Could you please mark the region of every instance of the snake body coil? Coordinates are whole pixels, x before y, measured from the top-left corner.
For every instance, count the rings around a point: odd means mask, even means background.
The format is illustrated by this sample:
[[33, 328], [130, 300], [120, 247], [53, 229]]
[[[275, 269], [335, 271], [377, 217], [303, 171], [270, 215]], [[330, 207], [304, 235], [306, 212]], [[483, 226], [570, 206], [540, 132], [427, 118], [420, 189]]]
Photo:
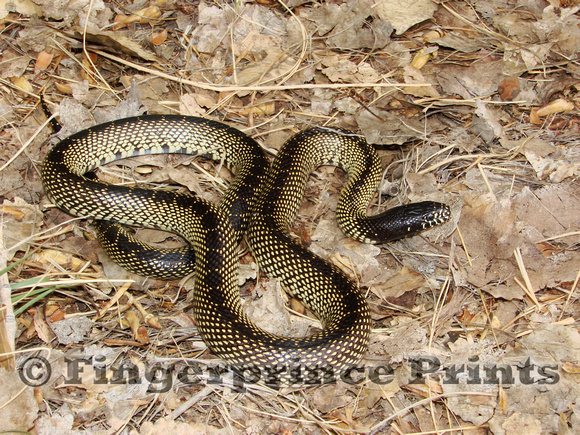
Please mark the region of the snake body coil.
[[[337, 209], [337, 218], [345, 233], [361, 241], [379, 242], [403, 237], [443, 222], [449, 217], [449, 209], [443, 204], [426, 202], [395, 208], [377, 216], [366, 217], [366, 209], [375, 191], [380, 173], [379, 157], [361, 136], [339, 129], [319, 128], [305, 131], [290, 139], [276, 157], [271, 170], [267, 172], [267, 162], [259, 146], [239, 131], [219, 123], [197, 118], [176, 116], [143, 116], [106, 123], [80, 132], [62, 141], [51, 150], [44, 161], [42, 176], [46, 192], [57, 206], [74, 214], [128, 224], [135, 224], [164, 229], [178, 233], [189, 241], [195, 253], [194, 313], [200, 334], [212, 352], [241, 370], [259, 370], [263, 378], [273, 383], [301, 381], [296, 368], [325, 366], [336, 372], [358, 362], [367, 347], [371, 321], [367, 304], [356, 283], [338, 268], [316, 256], [290, 238], [288, 232], [297, 212], [309, 174], [320, 164], [340, 165], [349, 174], [349, 181], [342, 193]], [[182, 153], [207, 155], [216, 160], [224, 159], [236, 176], [219, 207], [194, 196], [105, 184], [84, 175], [99, 165], [124, 157], [156, 153]], [[237, 246], [246, 226], [249, 245], [261, 269], [269, 275], [280, 279], [284, 288], [311, 308], [321, 319], [324, 330], [305, 338], [280, 337], [257, 328], [246, 316], [241, 307], [237, 282]], [[134, 253], [142, 249], [137, 242], [121, 236], [124, 244], [105, 238], [105, 248], [113, 258], [138, 271], [149, 273]], [[184, 274], [182, 270], [173, 270], [168, 277]], [[185, 267], [182, 261], [176, 261], [176, 269]], [[262, 189], [257, 193], [266, 173], [267, 178]]]

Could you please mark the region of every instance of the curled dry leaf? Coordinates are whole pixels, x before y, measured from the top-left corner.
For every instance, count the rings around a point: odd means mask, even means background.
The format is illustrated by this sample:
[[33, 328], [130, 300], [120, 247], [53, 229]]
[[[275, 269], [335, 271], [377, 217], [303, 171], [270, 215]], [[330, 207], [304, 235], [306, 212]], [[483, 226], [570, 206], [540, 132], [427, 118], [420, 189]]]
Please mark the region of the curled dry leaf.
[[168, 34], [168, 33], [167, 29], [162, 30], [164, 31], [154, 33], [150, 39], [149, 41], [151, 44], [156, 46], [161, 44], [166, 41]]
[[142, 23], [146, 23], [154, 21], [161, 16], [161, 11], [158, 6], [149, 6], [149, 7], [142, 9], [131, 15], [127, 16], [120, 14], [115, 17], [115, 21], [116, 23], [113, 27], [114, 30], [118, 30], [125, 27], [130, 24], [136, 22]]
[[64, 319], [65, 313], [65, 312], [60, 309], [59, 305], [53, 302], [51, 302], [46, 305], [45, 311], [45, 315], [49, 322], [52, 323], [59, 321]]
[[558, 99], [553, 101], [542, 107], [536, 111], [537, 116], [543, 117], [552, 114], [566, 112], [573, 110], [575, 107], [574, 103], [571, 102], [564, 99]]
[[422, 68], [431, 60], [437, 57], [437, 47], [427, 47], [418, 51], [411, 63], [412, 66], [418, 70]]
[[96, 85], [96, 79], [95, 81], [96, 74], [95, 65], [98, 57], [96, 53], [92, 52], [85, 52], [82, 61], [83, 69], [81, 70], [81, 74], [82, 78], [92, 85]]
[[423, 41], [427, 43], [436, 40], [445, 36], [445, 32], [441, 29], [434, 29], [429, 31], [424, 35], [423, 40]]
[[568, 373], [579, 374], [580, 372], [580, 364], [572, 362], [567, 361], [562, 364], [562, 370], [563, 370]]
[[70, 84], [69, 83], [65, 83], [55, 82], [55, 86], [59, 92], [64, 93], [62, 94], [72, 95], [72, 88]]
[[141, 325], [138, 315], [133, 310], [129, 310], [126, 314], [125, 320], [122, 322], [127, 324], [130, 328], [133, 334], [133, 338], [140, 343], [143, 344], [149, 343], [149, 337], [146, 328]]

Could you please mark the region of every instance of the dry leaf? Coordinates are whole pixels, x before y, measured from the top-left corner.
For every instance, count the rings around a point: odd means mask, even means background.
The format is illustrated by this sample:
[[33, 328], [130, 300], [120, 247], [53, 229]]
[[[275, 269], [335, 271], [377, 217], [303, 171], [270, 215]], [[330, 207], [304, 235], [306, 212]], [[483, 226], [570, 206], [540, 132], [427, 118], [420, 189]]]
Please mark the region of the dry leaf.
[[501, 412], [505, 414], [507, 406], [508, 406], [508, 396], [504, 388], [500, 386], [499, 389], [498, 396], [498, 405], [501, 411]]
[[252, 105], [254, 106], [244, 108], [238, 111], [239, 114], [243, 116], [258, 116], [273, 115], [276, 111], [276, 106], [275, 102], [266, 102], [268, 103]]
[[103, 46], [108, 51], [125, 53], [149, 61], [157, 61], [157, 57], [153, 54], [143, 49], [139, 43], [127, 37], [111, 31], [102, 31], [90, 30], [86, 32], [81, 27], [73, 27], [76, 38], [82, 40], [84, 34], [86, 36], [86, 40]]
[[504, 78], [504, 74], [503, 70], [504, 66], [503, 62], [484, 59], [481, 63], [467, 67], [453, 65], [439, 71], [436, 78], [442, 88], [442, 94], [447, 95], [458, 95], [465, 99], [471, 99], [474, 97], [486, 96], [495, 93], [499, 82]]
[[435, 395], [439, 395], [443, 393], [443, 390], [440, 383], [433, 379], [425, 378], [425, 383], [421, 384], [408, 384], [404, 386], [404, 388], [422, 397], [431, 397]]
[[373, 288], [378, 291], [379, 295], [384, 299], [397, 298], [407, 292], [420, 289], [426, 285], [426, 280], [422, 275], [410, 269], [403, 267], [400, 272], [382, 284], [375, 285]]
[[542, 120], [540, 118], [537, 113], [537, 109], [533, 109], [530, 111], [529, 122], [535, 125], [540, 125], [542, 124]]
[[[96, 85], [97, 81], [96, 77], [97, 77], [96, 67], [95, 63], [97, 62], [98, 57], [96, 53], [92, 52], [84, 52], [82, 62], [83, 67], [81, 70], [81, 75], [83, 79], [88, 83], [86, 84]], [[72, 85], [70, 86], [73, 87], [73, 94], [74, 92], [74, 86]]]
[[429, 42], [433, 42], [433, 41], [443, 37], [445, 34], [443, 30], [439, 29], [435, 29], [428, 31], [423, 37], [423, 41], [427, 43]]
[[389, 21], [396, 31], [396, 34], [400, 35], [414, 25], [431, 18], [437, 9], [436, 3], [430, 0], [379, 0], [372, 5], [382, 19]]
[[22, 15], [27, 16], [35, 15], [36, 16], [42, 16], [42, 12], [39, 6], [30, 0], [26, 0], [10, 1], [4, 0], [0, 2], [0, 19], [6, 18], [10, 12], [15, 12]]
[[556, 113], [568, 112], [574, 109], [575, 107], [574, 103], [563, 99], [557, 99], [540, 108], [536, 112], [537, 116], [541, 117]]
[[[241, 70], [237, 73], [238, 83], [241, 85], [248, 85], [266, 82], [284, 77], [295, 65], [294, 59], [278, 46], [274, 45], [266, 52], [266, 56], [261, 60], [253, 62]], [[239, 92], [238, 95], [242, 96], [246, 95], [250, 92]]]
[[404, 80], [406, 84], [415, 84], [426, 85], [426, 86], [409, 87], [405, 87], [401, 90], [406, 94], [411, 95], [418, 97], [422, 97], [439, 98], [441, 97], [435, 86], [430, 86], [426, 79], [420, 71], [411, 64], [405, 66], [403, 70], [404, 72]]
[[154, 33], [150, 39], [149, 38], [150, 43], [157, 46], [157, 45], [161, 45], [162, 43], [166, 41], [168, 35], [168, 31], [169, 30], [165, 29], [160, 32]]
[[18, 88], [28, 94], [33, 93], [34, 89], [32, 85], [28, 80], [26, 77], [22, 76], [23, 77], [15, 77], [11, 78], [11, 82]]
[[43, 342], [48, 343], [54, 339], [55, 335], [50, 326], [49, 327], [44, 318], [44, 315], [41, 309], [35, 310], [33, 321], [34, 328], [38, 336]]
[[128, 310], [125, 315], [125, 319], [131, 330], [133, 334], [133, 338], [141, 344], [146, 344], [150, 342], [149, 337], [146, 328], [142, 326], [138, 315], [132, 310]]
[[167, 318], [172, 321], [181, 327], [186, 328], [190, 328], [195, 326], [196, 325], [195, 321], [192, 316], [182, 312], [174, 316]]
[[68, 83], [63, 83], [56, 81], [55, 84], [56, 87], [59, 92], [69, 95], [72, 95], [72, 88], [70, 84]]
[[118, 30], [125, 27], [130, 24], [135, 22], [144, 23], [153, 22], [161, 16], [161, 11], [158, 6], [153, 5], [140, 10], [129, 16], [127, 16], [120, 14], [116, 16], [114, 21], [116, 23], [113, 27], [114, 30]]
[[[18, 250], [27, 250], [33, 239], [33, 235], [37, 232], [39, 227], [42, 223], [42, 214], [38, 205], [30, 204], [26, 203], [23, 199], [16, 197], [12, 201], [4, 200], [1, 210], [5, 212], [3, 216], [2, 241], [4, 247], [7, 251], [7, 259], [10, 261]], [[27, 239], [30, 242], [26, 243]]]
[[446, 47], [465, 53], [473, 53], [485, 49], [485, 42], [471, 35], [465, 35], [454, 32], [450, 32], [435, 40], [432, 42], [442, 47]]
[[201, 116], [205, 114], [206, 110], [201, 107], [197, 102], [195, 96], [191, 94], [185, 94], [180, 96], [179, 113], [188, 116]]
[[25, 214], [21, 209], [16, 208], [9, 205], [2, 205], [0, 208], [0, 213], [9, 215], [18, 220], [22, 220], [24, 218]]
[[45, 249], [33, 255], [31, 259], [35, 262], [46, 267], [57, 265], [65, 269], [65, 270], [78, 271], [85, 266], [87, 262], [69, 253], [52, 249]]
[[520, 85], [518, 77], [512, 77], [501, 81], [498, 85], [498, 90], [500, 94], [500, 98], [504, 101], [512, 101], [520, 92]]
[[38, 53], [37, 58], [35, 65], [35, 73], [36, 73], [41, 70], [45, 70], [50, 64], [53, 58], [53, 54], [49, 53], [45, 51], [40, 51], [42, 52]]
[[429, 60], [431, 60], [437, 57], [437, 47], [429, 47], [427, 48], [423, 48], [417, 52], [412, 61], [410, 65], [419, 70], [425, 66]]
[[45, 315], [50, 323], [52, 323], [60, 321], [64, 319], [66, 313], [60, 309], [61, 308], [55, 305], [53, 308], [54, 308], [50, 314], [49, 311], [49, 307], [47, 307], [47, 309], [45, 313]]
[[372, 20], [367, 20], [375, 4], [370, 0], [363, 0], [351, 3], [328, 3], [323, 7], [302, 9], [299, 15], [311, 33], [315, 32], [322, 37], [327, 45], [332, 48], [338, 48], [343, 50], [373, 47], [375, 49], [383, 48], [389, 42], [389, 38], [393, 31], [393, 26], [386, 20], [373, 15]]
[[21, 378], [16, 370], [10, 370], [0, 369], [0, 385], [4, 399], [0, 408], [0, 420], [2, 423], [3, 431], [17, 433], [25, 433], [29, 431], [38, 415], [39, 409], [37, 401], [35, 400], [33, 387], [24, 385]]
[[74, 316], [55, 322], [50, 325], [59, 342], [64, 345], [83, 342], [89, 336], [94, 324], [92, 320], [85, 316]]
[[134, 332], [134, 337], [139, 343], [144, 344], [148, 344], [150, 341], [147, 330], [144, 326], [139, 326], [139, 327], [135, 333]]
[[566, 361], [561, 366], [562, 370], [563, 370], [568, 373], [579, 374], [580, 372], [580, 364], [572, 362]]

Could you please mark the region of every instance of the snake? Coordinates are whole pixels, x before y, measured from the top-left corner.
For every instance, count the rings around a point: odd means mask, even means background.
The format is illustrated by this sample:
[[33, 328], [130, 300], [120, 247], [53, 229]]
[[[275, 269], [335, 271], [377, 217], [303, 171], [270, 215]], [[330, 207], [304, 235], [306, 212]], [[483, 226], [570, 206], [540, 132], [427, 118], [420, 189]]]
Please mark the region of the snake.
[[[376, 151], [360, 134], [334, 127], [314, 127], [295, 134], [280, 149], [271, 165], [259, 144], [237, 129], [213, 120], [177, 115], [143, 115], [104, 123], [81, 131], [57, 143], [44, 158], [41, 175], [45, 191], [55, 205], [70, 214], [91, 217], [98, 222], [107, 221], [101, 229], [103, 246], [111, 258], [141, 274], [155, 273], [171, 263], [169, 277], [180, 276], [194, 270], [193, 312], [198, 331], [209, 350], [239, 372], [252, 374], [272, 383], [294, 383], [303, 381], [304, 369], [323, 368], [337, 374], [359, 362], [367, 350], [372, 323], [368, 304], [355, 279], [331, 262], [315, 255], [291, 234], [308, 178], [316, 167], [335, 164], [347, 173], [348, 181], [342, 190], [336, 209], [337, 222], [346, 235], [365, 243], [383, 243], [412, 235], [449, 220], [450, 210], [446, 204], [428, 201], [403, 205], [372, 216], [367, 216], [367, 210], [376, 192], [381, 175], [380, 160]], [[234, 179], [218, 205], [192, 194], [107, 184], [91, 175], [97, 167], [116, 160], [139, 155], [177, 153], [204, 156], [223, 163], [234, 173]], [[281, 282], [283, 288], [318, 316], [323, 329], [305, 337], [285, 337], [268, 332], [256, 326], [242, 309], [238, 285], [238, 246], [243, 235], [261, 271]], [[184, 250], [162, 252], [138, 241], [119, 228], [119, 224], [145, 226], [174, 232], [185, 238], [191, 247]], [[192, 250], [193, 266], [186, 252]], [[138, 255], [145, 251], [145, 260]]]

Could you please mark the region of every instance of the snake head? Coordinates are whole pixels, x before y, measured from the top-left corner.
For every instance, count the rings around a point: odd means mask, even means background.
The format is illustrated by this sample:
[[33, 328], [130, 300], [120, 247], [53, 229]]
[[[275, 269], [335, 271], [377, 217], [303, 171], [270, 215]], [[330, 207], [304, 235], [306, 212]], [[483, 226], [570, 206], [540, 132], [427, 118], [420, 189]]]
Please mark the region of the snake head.
[[374, 243], [383, 243], [414, 235], [422, 231], [444, 223], [451, 217], [451, 210], [446, 204], [430, 201], [425, 201], [405, 205], [392, 208], [380, 214], [368, 218], [369, 226], [370, 230], [367, 237]]

